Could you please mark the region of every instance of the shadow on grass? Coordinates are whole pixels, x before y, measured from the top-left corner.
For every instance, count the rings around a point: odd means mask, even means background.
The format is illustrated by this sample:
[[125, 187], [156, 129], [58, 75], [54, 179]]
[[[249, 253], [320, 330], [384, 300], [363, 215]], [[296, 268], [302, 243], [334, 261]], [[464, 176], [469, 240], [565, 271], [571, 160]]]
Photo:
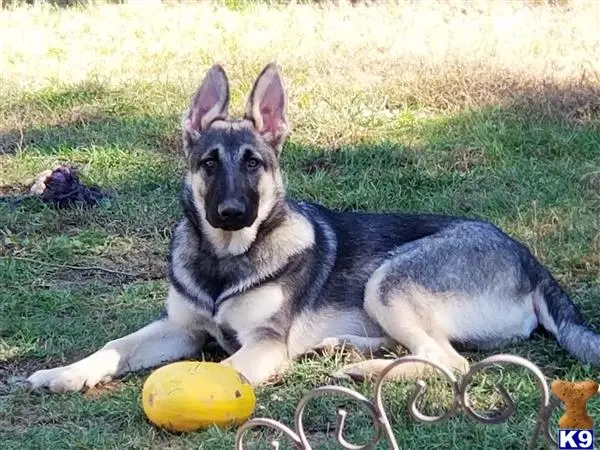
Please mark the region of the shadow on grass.
[[[14, 97], [5, 102], [0, 114], [0, 153], [12, 153], [19, 149], [35, 148], [41, 152], [53, 153], [59, 147], [79, 148], [94, 145], [122, 146], [145, 145], [161, 149], [179, 145], [179, 120], [191, 92], [184, 93], [179, 86], [138, 83], [120, 87], [109, 86], [101, 81], [93, 79], [73, 85], [55, 85]], [[478, 79], [470, 79], [458, 89], [444, 90], [449, 88], [434, 78], [420, 92], [439, 91], [439, 99], [427, 93], [406, 92], [407, 86], [399, 86], [385, 103], [383, 109], [416, 111], [420, 114], [421, 110], [441, 112], [441, 120], [418, 119], [425, 124], [432, 124], [434, 128], [419, 130], [425, 139], [424, 146], [437, 142], [427, 142], [428, 137], [436, 138], [435, 126], [442, 124], [441, 134], [450, 134], [456, 140], [461, 134], [470, 139], [474, 133], [461, 127], [461, 123], [469, 123], [469, 117], [487, 117], [492, 126], [484, 131], [491, 135], [504, 131], [493, 126], [493, 112], [509, 121], [508, 131], [516, 126], [534, 128], [540, 121], [561, 128], [567, 133], [570, 126], [597, 130], [600, 125], [600, 83], [584, 79], [574, 82], [552, 83], [536, 79], [530, 80], [507, 72], [497, 74], [496, 79], [485, 75]], [[381, 132], [381, 139], [394, 135], [374, 117], [371, 122], [360, 120], [360, 124]], [[292, 124], [300, 136], [299, 142], [311, 141], [310, 131], [301, 124]], [[369, 133], [370, 141], [381, 141]], [[343, 147], [356, 143], [341, 141]], [[513, 147], [520, 147], [517, 141]]]
[[[172, 146], [177, 151], [180, 147], [178, 125], [179, 112], [175, 111], [171, 114], [157, 114], [152, 109], [153, 105], [143, 104], [138, 96], [140, 92], [156, 92], [155, 86], [141, 83], [117, 88], [109, 86], [97, 80], [88, 80], [75, 85], [64, 85], [52, 86], [33, 92], [27, 92], [18, 97], [10, 99], [3, 107], [0, 117], [4, 123], [0, 127], [0, 154], [14, 154], [19, 150], [51, 155], [66, 149], [74, 151], [95, 146], [119, 147], [128, 150], [135, 148], [150, 148], [167, 149]], [[171, 99], [178, 97], [177, 87], [164, 87]]]
[[[597, 176], [600, 141], [600, 91], [594, 83], [562, 84], [515, 82], [514, 86], [503, 83], [507, 98], [500, 104], [427, 118], [412, 117], [400, 127], [403, 133], [393, 132], [395, 118], [381, 128], [381, 138], [333, 150], [307, 145], [302, 131], [286, 144], [283, 161], [291, 196], [320, 202], [338, 209], [389, 211], [424, 211], [483, 217], [506, 224], [507, 220], [516, 220], [535, 203], [541, 209], [555, 207], [594, 206], [599, 193]], [[75, 86], [60, 86], [29, 93], [7, 105], [3, 114], [14, 121], [32, 125], [0, 131], [0, 153], [16, 154], [11, 170], [42, 171], [58, 161], [84, 166], [83, 179], [120, 194], [120, 201], [131, 202], [127, 215], [145, 200], [159, 205], [172, 204], [178, 196], [183, 163], [179, 125], [181, 109], [167, 115], [154, 113], [151, 98], [147, 109], [131, 92], [132, 88], [109, 88], [98, 81], [87, 81]], [[0, 188], [6, 195], [22, 192], [25, 187], [6, 184]], [[494, 85], [488, 80], [472, 88], [477, 91]], [[175, 86], [166, 97], [179, 98]]]
[[145, 116], [134, 115], [119, 117], [102, 117], [91, 111], [86, 112], [83, 108], [79, 111], [74, 111], [71, 118], [62, 119], [60, 125], [55, 125], [0, 131], [0, 154], [14, 154], [20, 151], [34, 151], [41, 155], [53, 155], [65, 150], [72, 151], [94, 147], [118, 147], [125, 150], [140, 148], [152, 150], [163, 150], [175, 153], [181, 151], [180, 135], [176, 128], [177, 119], [175, 115], [169, 117]]

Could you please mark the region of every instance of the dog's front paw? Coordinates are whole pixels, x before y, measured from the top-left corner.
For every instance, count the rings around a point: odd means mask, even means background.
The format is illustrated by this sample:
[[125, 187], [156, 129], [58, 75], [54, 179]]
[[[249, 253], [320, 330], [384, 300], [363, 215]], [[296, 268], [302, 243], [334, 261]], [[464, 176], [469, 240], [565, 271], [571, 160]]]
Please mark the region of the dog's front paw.
[[97, 376], [85, 370], [82, 366], [72, 365], [59, 367], [51, 369], [37, 371], [32, 375], [27, 380], [31, 388], [36, 389], [47, 388], [51, 391], [56, 392], [81, 391], [84, 387], [91, 388], [103, 381], [102, 376]]

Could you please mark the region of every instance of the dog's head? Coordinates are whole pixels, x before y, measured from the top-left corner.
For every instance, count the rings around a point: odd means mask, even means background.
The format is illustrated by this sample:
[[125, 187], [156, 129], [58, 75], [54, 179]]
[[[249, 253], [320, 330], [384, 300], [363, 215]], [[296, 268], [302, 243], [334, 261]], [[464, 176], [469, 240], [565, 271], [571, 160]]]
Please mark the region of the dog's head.
[[276, 64], [269, 64], [262, 71], [255, 82], [247, 102], [244, 117], [240, 119], [230, 119], [228, 114], [229, 96], [228, 80], [224, 69], [218, 65], [212, 66], [194, 95], [182, 123], [184, 148], [188, 161], [189, 170], [187, 184], [192, 193], [196, 209], [213, 228], [229, 231], [236, 231], [251, 226], [268, 214], [275, 201], [283, 195], [279, 159], [283, 144], [288, 132], [286, 116], [286, 95], [280, 70]]

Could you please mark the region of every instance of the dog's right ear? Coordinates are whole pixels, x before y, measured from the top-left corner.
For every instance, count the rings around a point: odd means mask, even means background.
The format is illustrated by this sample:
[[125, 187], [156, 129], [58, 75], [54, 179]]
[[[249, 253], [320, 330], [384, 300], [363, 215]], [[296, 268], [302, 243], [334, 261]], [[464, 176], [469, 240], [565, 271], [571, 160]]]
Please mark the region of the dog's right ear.
[[210, 68], [201, 84], [192, 98], [191, 104], [183, 120], [182, 126], [184, 134], [184, 140], [189, 139], [195, 140], [217, 119], [225, 120], [228, 116], [229, 96], [229, 83], [224, 69], [220, 65], [216, 64]]

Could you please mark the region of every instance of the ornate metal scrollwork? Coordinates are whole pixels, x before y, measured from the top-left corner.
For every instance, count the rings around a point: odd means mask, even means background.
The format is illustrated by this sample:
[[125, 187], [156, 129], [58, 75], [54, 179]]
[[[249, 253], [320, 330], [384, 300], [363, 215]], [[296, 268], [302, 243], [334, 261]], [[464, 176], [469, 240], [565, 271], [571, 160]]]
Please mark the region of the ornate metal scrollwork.
[[[396, 359], [381, 373], [375, 383], [372, 401], [350, 388], [339, 386], [326, 386], [313, 389], [306, 394], [297, 405], [294, 418], [295, 424], [294, 430], [276, 420], [264, 418], [251, 419], [238, 429], [236, 437], [236, 450], [244, 450], [243, 441], [249, 430], [262, 427], [270, 428], [284, 434], [298, 448], [304, 450], [312, 450], [305, 433], [303, 422], [304, 412], [310, 401], [318, 397], [334, 395], [342, 395], [356, 401], [359, 405], [369, 412], [373, 421], [373, 437], [368, 443], [359, 445], [348, 442], [344, 436], [344, 429], [347, 413], [343, 410], [337, 410], [336, 433], [335, 438], [342, 448], [349, 450], [365, 450], [373, 448], [384, 435], [392, 450], [400, 450], [384, 407], [382, 391], [384, 383], [394, 369], [402, 364], [417, 363], [427, 365], [444, 375], [452, 389], [453, 401], [448, 410], [436, 416], [430, 416], [423, 413], [418, 406], [419, 399], [425, 394], [426, 382], [418, 380], [408, 402], [408, 412], [417, 421], [430, 424], [440, 423], [447, 420], [462, 410], [469, 417], [478, 422], [485, 424], [504, 424], [515, 412], [514, 402], [507, 390], [499, 383], [496, 388], [506, 406], [502, 411], [495, 411], [495, 416], [481, 414], [474, 409], [469, 399], [468, 389], [477, 374], [491, 367], [510, 365], [518, 366], [526, 369], [533, 374], [540, 392], [539, 405], [537, 419], [528, 444], [528, 450], [534, 449], [538, 441], [540, 433], [551, 448], [557, 448], [557, 443], [549, 429], [549, 423], [552, 413], [561, 402], [552, 396], [547, 381], [539, 368], [528, 360], [514, 355], [501, 354], [489, 357], [471, 366], [470, 370], [458, 381], [450, 369], [421, 357], [407, 356]], [[278, 441], [272, 441], [271, 449], [279, 449]]]

